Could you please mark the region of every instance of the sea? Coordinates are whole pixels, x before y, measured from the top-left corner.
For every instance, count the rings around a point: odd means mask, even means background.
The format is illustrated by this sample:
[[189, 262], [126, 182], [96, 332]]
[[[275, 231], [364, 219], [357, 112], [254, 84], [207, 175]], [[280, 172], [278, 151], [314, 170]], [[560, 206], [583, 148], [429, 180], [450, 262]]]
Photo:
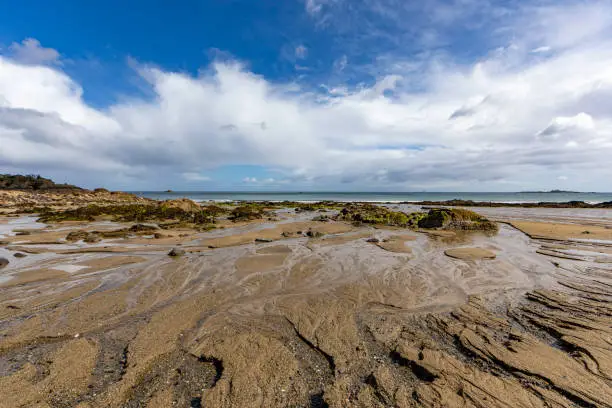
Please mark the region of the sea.
[[159, 200], [166, 200], [180, 198], [188, 198], [198, 202], [267, 201], [278, 202], [285, 201], [314, 202], [323, 201], [352, 202], [397, 203], [403, 202], [442, 201], [457, 199], [484, 202], [513, 203], [581, 201], [593, 204], [612, 201], [612, 193], [590, 192], [444, 192], [265, 192], [243, 191], [215, 192], [193, 191], [173, 191], [169, 192], [151, 191], [131, 192], [143, 197]]

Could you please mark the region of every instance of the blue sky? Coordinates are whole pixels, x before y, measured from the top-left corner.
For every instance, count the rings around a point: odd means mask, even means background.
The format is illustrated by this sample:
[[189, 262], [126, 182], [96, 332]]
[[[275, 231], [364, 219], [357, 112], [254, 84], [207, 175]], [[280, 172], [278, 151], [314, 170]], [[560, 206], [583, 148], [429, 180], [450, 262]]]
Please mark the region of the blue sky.
[[414, 3], [396, 0], [166, 1], [44, 2], [42, 1], [5, 2], [0, 19], [0, 172], [38, 173], [86, 186], [128, 189], [294, 190], [419, 191], [506, 191], [555, 188], [612, 191], [612, 166], [606, 165], [612, 151], [612, 88], [611, 3], [607, 1], [558, 1], [428, 0]]

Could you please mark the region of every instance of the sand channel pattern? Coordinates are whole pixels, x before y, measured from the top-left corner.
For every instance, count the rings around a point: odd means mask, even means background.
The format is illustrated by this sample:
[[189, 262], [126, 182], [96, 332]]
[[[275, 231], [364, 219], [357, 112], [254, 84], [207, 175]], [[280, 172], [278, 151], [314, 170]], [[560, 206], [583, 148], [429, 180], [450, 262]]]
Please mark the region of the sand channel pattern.
[[[0, 250], [11, 261], [2, 273], [0, 304], [0, 407], [366, 407], [612, 407], [612, 263], [603, 262], [610, 247], [605, 241], [573, 242], [564, 227], [541, 226], [529, 236], [505, 223], [496, 236], [466, 233], [456, 237], [351, 225], [335, 221], [317, 223], [286, 219], [273, 225], [254, 224], [210, 232], [192, 232], [171, 243], [185, 250], [183, 257], [168, 257], [169, 242], [143, 238], [132, 244], [129, 238], [75, 247], [61, 240], [48, 247], [33, 234], [6, 243]], [[596, 257], [559, 257], [549, 251], [554, 240], [567, 252], [574, 244], [602, 254]], [[457, 259], [443, 253], [459, 248], [483, 248], [496, 256]], [[301, 233], [315, 228], [323, 231], [314, 238]], [[14, 252], [31, 249], [24, 258], [13, 259]], [[536, 228], [517, 223], [516, 228]]]

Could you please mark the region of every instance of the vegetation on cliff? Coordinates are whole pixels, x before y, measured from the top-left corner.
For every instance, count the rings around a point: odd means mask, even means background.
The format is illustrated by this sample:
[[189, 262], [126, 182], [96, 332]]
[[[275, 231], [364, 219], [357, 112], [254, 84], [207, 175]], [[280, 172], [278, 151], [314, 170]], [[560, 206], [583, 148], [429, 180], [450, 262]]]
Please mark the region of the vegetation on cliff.
[[11, 189], [14, 190], [81, 190], [81, 188], [67, 184], [57, 184], [53, 181], [49, 179], [41, 177], [40, 175], [22, 175], [0, 174], [0, 189], [5, 190]]

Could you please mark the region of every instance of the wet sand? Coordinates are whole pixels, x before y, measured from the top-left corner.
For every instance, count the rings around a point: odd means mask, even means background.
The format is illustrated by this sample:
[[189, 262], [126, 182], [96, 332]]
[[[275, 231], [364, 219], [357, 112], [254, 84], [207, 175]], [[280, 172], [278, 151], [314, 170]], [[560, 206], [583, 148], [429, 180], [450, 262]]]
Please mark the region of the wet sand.
[[[334, 221], [310, 221], [317, 213], [296, 214], [281, 211], [275, 221], [230, 224], [214, 231], [163, 231], [171, 237], [134, 236], [102, 240], [93, 244], [65, 241], [70, 230], [100, 230], [100, 225], [64, 223], [43, 228], [25, 219], [19, 228], [40, 228], [16, 237], [6, 225], [16, 219], [1, 218], [0, 256], [11, 261], [0, 273], [0, 407], [324, 407], [612, 407], [612, 283], [610, 217], [597, 218], [591, 209], [542, 209], [488, 208], [487, 216], [503, 222], [497, 234], [438, 231], [423, 233], [395, 228], [377, 228]], [[173, 247], [185, 250], [183, 257], [168, 257], [168, 251]], [[128, 228], [131, 224], [111, 224], [107, 229]], [[28, 254], [23, 259], [12, 256], [18, 251]]]

